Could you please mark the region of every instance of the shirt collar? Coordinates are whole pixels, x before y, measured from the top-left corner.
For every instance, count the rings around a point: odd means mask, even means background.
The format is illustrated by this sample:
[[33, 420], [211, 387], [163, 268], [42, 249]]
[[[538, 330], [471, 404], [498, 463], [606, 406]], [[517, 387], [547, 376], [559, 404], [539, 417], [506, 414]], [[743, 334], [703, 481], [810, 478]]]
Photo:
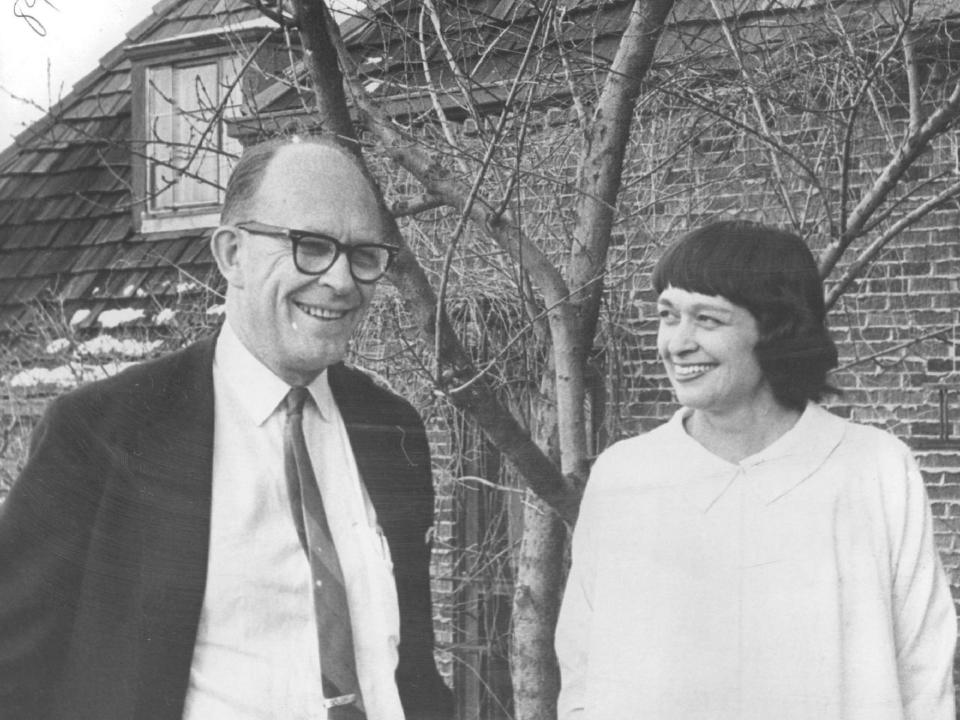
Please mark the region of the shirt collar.
[[[285, 398], [291, 387], [252, 354], [240, 340], [227, 319], [218, 337], [214, 360], [215, 372], [220, 373], [224, 382], [256, 425], [263, 425]], [[329, 419], [335, 407], [326, 372], [322, 371], [307, 387], [321, 417]]]
[[676, 476], [683, 492], [691, 502], [703, 512], [707, 512], [741, 474], [749, 476], [753, 472], [764, 473], [754, 490], [758, 498], [767, 505], [777, 502], [815, 473], [826, 461], [840, 443], [844, 434], [845, 422], [812, 402], [808, 404], [795, 425], [766, 448], [736, 463], [732, 463], [714, 455], [688, 435], [684, 427], [684, 420], [691, 412], [685, 408], [680, 409], [669, 422], [669, 434], [672, 457], [676, 459]]

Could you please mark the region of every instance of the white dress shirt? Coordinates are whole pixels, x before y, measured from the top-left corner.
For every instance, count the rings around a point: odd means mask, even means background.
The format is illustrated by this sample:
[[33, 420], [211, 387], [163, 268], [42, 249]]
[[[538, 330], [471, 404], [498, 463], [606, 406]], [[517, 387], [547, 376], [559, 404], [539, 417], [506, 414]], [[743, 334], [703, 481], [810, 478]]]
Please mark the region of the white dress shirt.
[[[284, 399], [290, 387], [249, 353], [226, 322], [218, 338], [214, 364], [215, 416], [211, 528], [207, 580], [184, 714], [186, 720], [325, 720], [327, 713], [323, 703], [320, 667], [324, 649], [318, 647], [310, 565], [297, 537], [284, 476], [283, 434], [285, 419]], [[305, 406], [303, 428], [343, 571], [357, 656], [358, 680], [369, 720], [402, 720], [403, 715], [394, 678], [399, 638], [399, 612], [389, 551], [377, 525], [375, 513], [360, 479], [343, 421], [330, 392], [325, 372], [308, 387], [315, 403]]]
[[568, 720], [954, 720], [952, 669], [957, 624], [951, 595], [933, 543], [930, 511], [921, 475], [908, 449], [890, 434], [844, 421], [811, 403], [793, 428], [764, 450], [735, 464], [713, 455], [684, 432], [685, 409], [655, 431], [616, 444], [600, 455], [591, 473], [573, 542], [573, 561], [556, 635], [562, 678], [559, 717]]

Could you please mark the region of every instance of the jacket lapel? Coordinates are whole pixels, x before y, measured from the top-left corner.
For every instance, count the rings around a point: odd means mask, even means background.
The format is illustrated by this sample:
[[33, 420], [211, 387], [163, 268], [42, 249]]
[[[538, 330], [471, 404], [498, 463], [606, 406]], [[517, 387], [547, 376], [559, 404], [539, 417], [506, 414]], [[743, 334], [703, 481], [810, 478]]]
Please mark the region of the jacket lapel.
[[213, 358], [215, 338], [209, 338], [178, 354], [169, 371], [156, 377], [157, 392], [150, 393], [153, 405], [144, 409], [147, 419], [140, 432], [137, 444], [140, 455], [137, 472], [143, 512], [140, 551], [144, 595], [140, 643], [143, 653], [139, 671], [138, 717], [181, 717], [205, 589], [209, 547], [214, 429]]
[[362, 384], [358, 382], [353, 373], [340, 363], [328, 369], [330, 388], [345, 425], [361, 479], [365, 486], [378, 516], [383, 512], [389, 512], [384, 499], [384, 469], [376, 459], [375, 446], [379, 437], [375, 426], [377, 409], [370, 399]]

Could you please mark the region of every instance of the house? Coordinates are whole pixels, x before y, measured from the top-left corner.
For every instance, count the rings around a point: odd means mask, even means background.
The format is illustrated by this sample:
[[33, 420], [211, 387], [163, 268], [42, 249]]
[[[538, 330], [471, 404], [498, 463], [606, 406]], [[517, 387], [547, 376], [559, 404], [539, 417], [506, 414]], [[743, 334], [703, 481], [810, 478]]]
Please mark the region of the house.
[[[5, 416], [35, 415], [45, 392], [103, 370], [102, 349], [114, 363], [131, 362], [215, 323], [218, 287], [204, 237], [216, 218], [228, 156], [258, 136], [314, 129], [302, 66], [290, 66], [283, 29], [244, 0], [165, 0], [45, 117], [0, 154], [0, 332], [20, 366], [6, 373]], [[662, 243], [686, 227], [718, 214], [736, 213], [797, 226], [816, 243], [830, 234], [840, 205], [854, 203], [882, 171], [910, 120], [911, 96], [899, 52], [884, 56], [896, 34], [895, 4], [885, 0], [725, 0], [716, 5], [680, 0], [661, 41], [658, 63], [640, 102], [612, 249], [604, 323], [597, 348], [611, 410], [596, 423], [598, 441], [652, 427], [675, 409], [656, 359], [648, 270]], [[572, 204], [578, 111], [596, 98], [601, 71], [613, 57], [630, 8], [626, 1], [569, 0], [548, 18], [563, 40], [530, 44], [546, 19], [524, 0], [484, 0], [441, 4], [436, 19], [417, 0], [391, 0], [346, 22], [342, 29], [367, 89], [399, 124], [414, 131], [442, 157], [458, 146], [480, 158], [496, 136], [498, 171], [508, 177], [512, 158], [522, 174], [520, 209], [542, 220], [531, 224], [550, 253], [562, 254], [565, 216]], [[843, 359], [833, 411], [890, 429], [911, 445], [920, 460], [933, 502], [937, 540], [955, 589], [960, 588], [960, 410], [957, 406], [957, 313], [960, 306], [960, 209], [949, 197], [898, 235], [837, 305], [831, 319]], [[517, 522], [503, 493], [457, 477], [496, 479], [510, 474], [470, 424], [431, 399], [428, 385], [415, 380], [409, 387], [436, 430], [433, 448], [452, 491], [443, 499], [437, 535], [459, 550], [439, 557], [438, 587], [460, 614], [436, 619], [445, 645], [459, 647], [457, 684], [465, 706], [496, 718], [502, 697], [466, 680], [472, 673], [502, 685], [510, 581], [509, 552], [510, 533], [496, 530]], [[517, 302], [510, 294], [511, 270], [496, 253], [478, 249], [469, 230], [451, 287], [465, 333], [481, 360], [495, 355], [512, 338]], [[913, 50], [921, 85], [915, 102], [928, 109], [957, 66], [960, 4], [951, 0], [922, 0], [912, 6], [922, 32]], [[877, 222], [877, 233], [954, 182], [959, 162], [955, 130], [939, 135], [887, 204], [893, 214]], [[457, 219], [440, 211], [424, 220], [407, 220], [408, 235], [428, 268], [440, 268]], [[388, 294], [381, 313], [371, 319], [369, 353], [390, 359], [402, 318]], [[528, 112], [502, 136], [494, 135], [516, 71], [537, 72], [521, 94]], [[870, 57], [886, 57], [860, 115], [846, 115]], [[376, 164], [390, 200], [416, 193], [401, 172]], [[375, 366], [400, 383], [396, 359]], [[23, 440], [16, 429], [7, 433], [10, 449]], [[827, 98], [820, 77], [837, 79]], [[870, 51], [845, 52], [845, 43]], [[531, 362], [520, 352], [510, 363]]]

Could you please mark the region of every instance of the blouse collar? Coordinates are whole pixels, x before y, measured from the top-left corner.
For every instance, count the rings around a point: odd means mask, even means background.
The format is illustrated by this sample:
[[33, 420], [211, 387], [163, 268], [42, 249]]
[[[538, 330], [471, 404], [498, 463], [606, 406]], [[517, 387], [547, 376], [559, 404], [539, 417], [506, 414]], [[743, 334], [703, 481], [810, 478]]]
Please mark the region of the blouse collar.
[[845, 424], [843, 420], [811, 402], [807, 406], [794, 426], [767, 447], [737, 463], [733, 463], [716, 456], [687, 434], [683, 423], [692, 411], [683, 407], [668, 421], [667, 430], [676, 464], [676, 476], [684, 494], [703, 512], [707, 512], [732, 484], [738, 476], [756, 471], [766, 475], [755, 489], [763, 504], [771, 504], [781, 499], [811, 476], [824, 464], [840, 443], [844, 434]]

